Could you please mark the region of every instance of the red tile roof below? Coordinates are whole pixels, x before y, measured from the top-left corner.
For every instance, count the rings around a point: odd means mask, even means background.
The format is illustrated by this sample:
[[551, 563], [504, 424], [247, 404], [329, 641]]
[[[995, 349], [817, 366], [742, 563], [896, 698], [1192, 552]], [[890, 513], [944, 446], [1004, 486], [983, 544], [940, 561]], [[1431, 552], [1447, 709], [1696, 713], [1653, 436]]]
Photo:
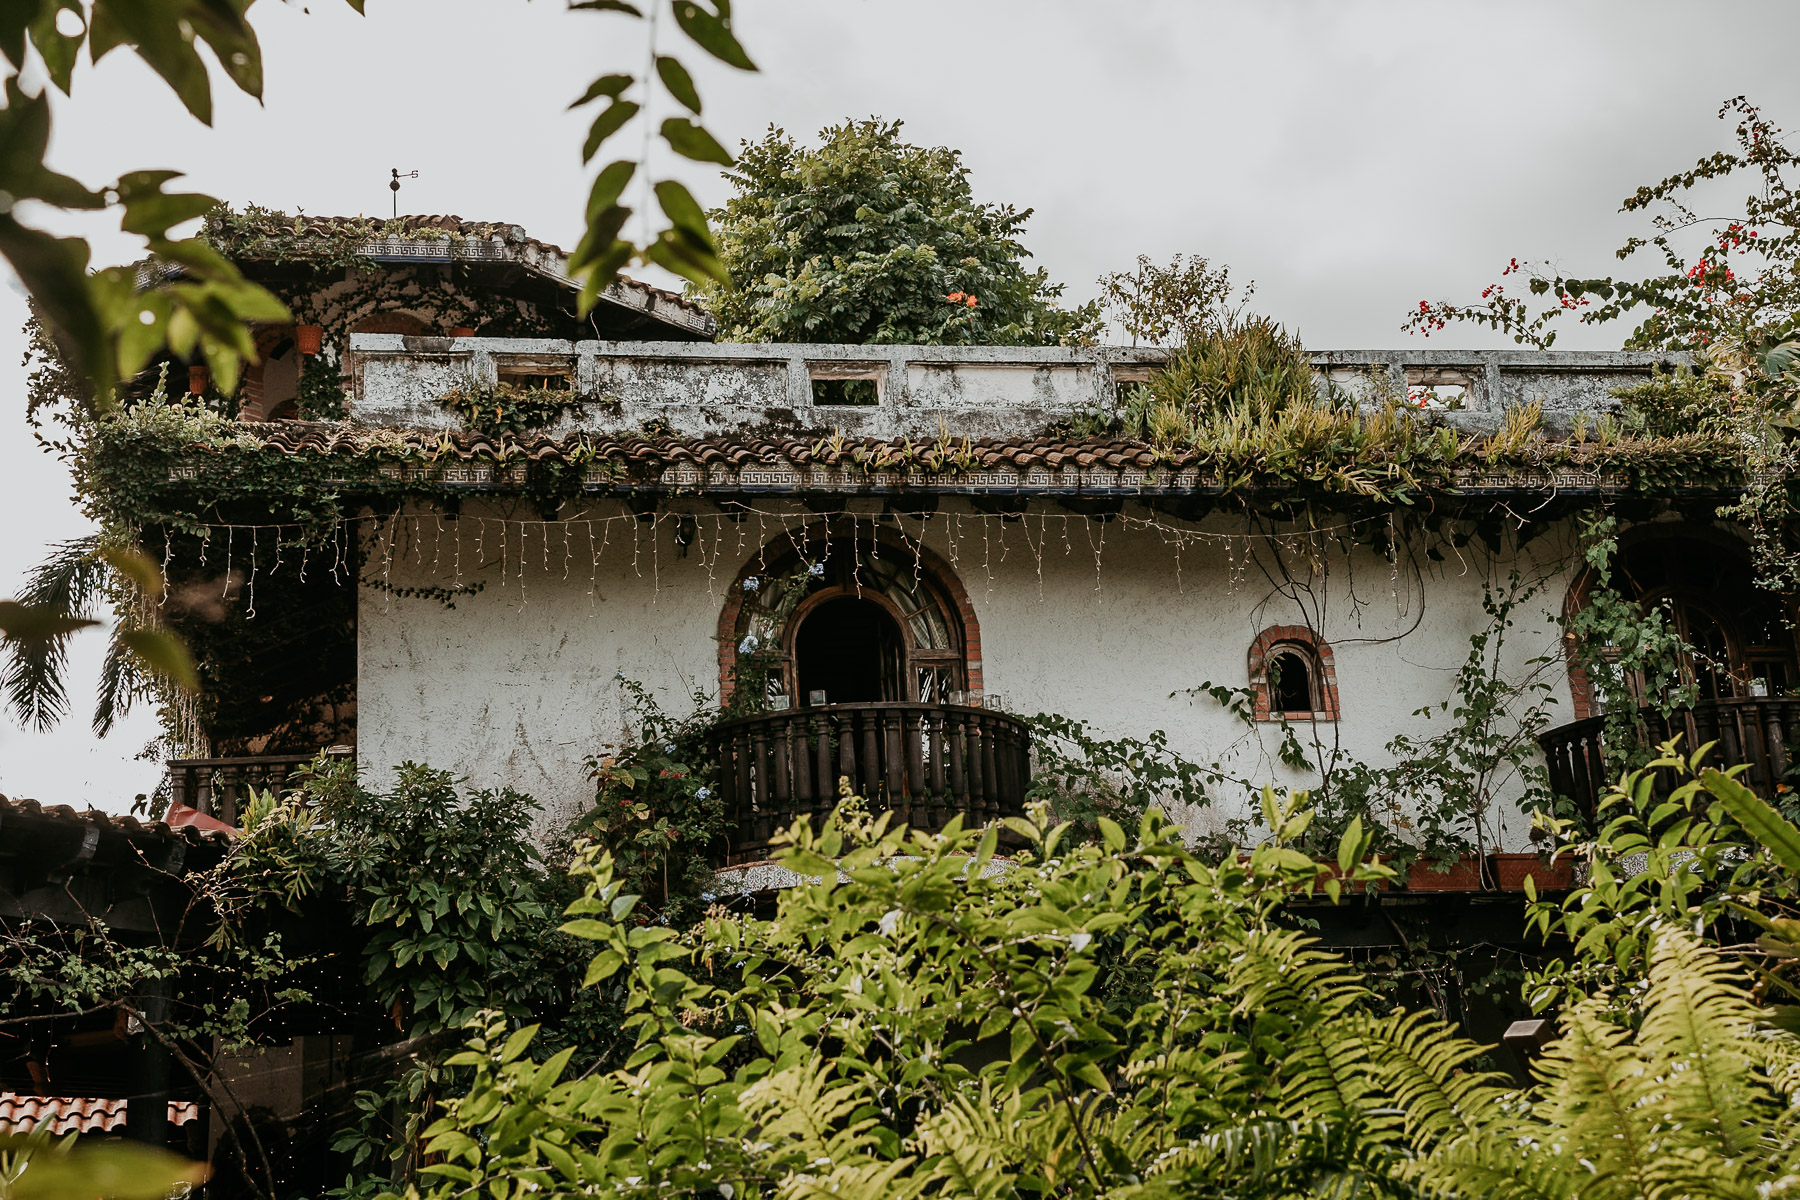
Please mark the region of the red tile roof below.
[[[28, 1096], [0, 1091], [0, 1127], [9, 1127], [14, 1132], [25, 1132], [48, 1123], [52, 1133], [62, 1134], [70, 1132], [105, 1132], [122, 1129], [125, 1123], [128, 1101], [121, 1099]], [[199, 1119], [198, 1104], [190, 1101], [169, 1101], [168, 1106], [170, 1124], [180, 1126]]]

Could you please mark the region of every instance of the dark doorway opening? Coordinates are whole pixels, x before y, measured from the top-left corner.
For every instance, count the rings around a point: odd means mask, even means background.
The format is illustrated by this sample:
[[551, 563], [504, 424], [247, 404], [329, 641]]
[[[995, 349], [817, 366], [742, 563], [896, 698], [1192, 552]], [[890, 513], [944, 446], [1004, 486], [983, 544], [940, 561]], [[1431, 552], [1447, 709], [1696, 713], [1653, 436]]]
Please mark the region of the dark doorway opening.
[[828, 600], [806, 615], [795, 637], [795, 662], [800, 703], [812, 704], [814, 693], [823, 692], [825, 703], [891, 702], [902, 699], [899, 688], [905, 647], [899, 626], [882, 606], [870, 600], [844, 597]]

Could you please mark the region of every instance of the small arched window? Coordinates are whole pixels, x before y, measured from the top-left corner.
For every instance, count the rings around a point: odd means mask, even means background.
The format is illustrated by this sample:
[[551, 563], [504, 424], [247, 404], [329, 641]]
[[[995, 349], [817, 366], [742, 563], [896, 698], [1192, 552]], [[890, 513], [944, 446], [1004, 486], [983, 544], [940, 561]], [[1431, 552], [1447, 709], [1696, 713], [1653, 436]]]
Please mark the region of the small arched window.
[[1305, 627], [1277, 626], [1264, 631], [1254, 642], [1248, 660], [1255, 719], [1265, 721], [1292, 719], [1336, 721], [1340, 713], [1332, 654], [1328, 645]]
[[1272, 710], [1284, 713], [1311, 713], [1317, 709], [1315, 671], [1310, 654], [1298, 647], [1284, 645], [1270, 656], [1266, 665]]

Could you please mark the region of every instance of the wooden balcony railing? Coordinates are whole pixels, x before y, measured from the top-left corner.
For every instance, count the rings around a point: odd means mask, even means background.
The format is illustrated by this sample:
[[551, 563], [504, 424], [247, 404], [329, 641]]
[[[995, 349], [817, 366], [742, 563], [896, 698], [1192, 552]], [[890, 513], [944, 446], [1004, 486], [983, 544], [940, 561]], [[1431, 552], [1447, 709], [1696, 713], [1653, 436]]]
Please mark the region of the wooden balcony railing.
[[723, 855], [725, 866], [766, 858], [772, 836], [803, 815], [819, 820], [839, 802], [838, 779], [845, 776], [874, 811], [893, 809], [897, 820], [918, 828], [939, 829], [957, 813], [976, 826], [1020, 812], [1030, 780], [1028, 727], [1021, 720], [999, 712], [959, 706], [912, 703], [838, 704], [762, 714], [721, 722], [712, 732], [722, 798], [734, 827]]
[[[1639, 712], [1647, 742], [1653, 746], [1679, 734], [1684, 753], [1708, 742], [1717, 742], [1709, 763], [1720, 768], [1746, 764], [1745, 784], [1766, 795], [1784, 779], [1791, 762], [1791, 741], [1800, 731], [1800, 697], [1740, 698], [1703, 702], [1665, 717], [1649, 708]], [[1547, 730], [1538, 740], [1547, 760], [1552, 791], [1574, 801], [1585, 814], [1594, 815], [1599, 801], [1617, 776], [1606, 768], [1603, 738], [1604, 717], [1594, 717]], [[1656, 785], [1659, 792], [1671, 791], [1677, 780], [1659, 777]]]
[[241, 800], [247, 788], [255, 787], [258, 791], [281, 787], [298, 766], [313, 761], [315, 754], [184, 759], [169, 760], [164, 778], [158, 789], [159, 799], [165, 794], [171, 803], [182, 804], [232, 825], [236, 825]]

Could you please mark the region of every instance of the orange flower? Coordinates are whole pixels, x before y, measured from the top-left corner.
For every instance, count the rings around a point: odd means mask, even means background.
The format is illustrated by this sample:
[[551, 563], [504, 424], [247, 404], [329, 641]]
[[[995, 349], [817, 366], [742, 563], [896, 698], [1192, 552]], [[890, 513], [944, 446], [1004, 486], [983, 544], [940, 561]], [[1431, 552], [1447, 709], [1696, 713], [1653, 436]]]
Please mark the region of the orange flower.
[[977, 297], [971, 293], [965, 300], [967, 307], [974, 308], [977, 304]]
[[965, 294], [960, 291], [950, 293], [946, 296], [946, 300], [950, 302], [963, 302]]

